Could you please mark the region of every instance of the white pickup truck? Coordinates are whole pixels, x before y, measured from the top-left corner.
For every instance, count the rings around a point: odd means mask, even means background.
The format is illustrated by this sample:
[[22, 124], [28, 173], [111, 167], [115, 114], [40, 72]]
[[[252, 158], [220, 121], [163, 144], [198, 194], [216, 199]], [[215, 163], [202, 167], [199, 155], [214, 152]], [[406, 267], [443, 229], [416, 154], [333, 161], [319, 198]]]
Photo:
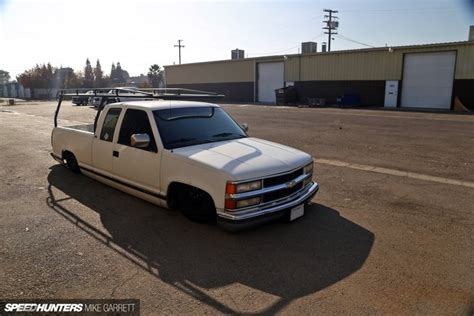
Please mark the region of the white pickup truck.
[[239, 125], [218, 105], [210, 103], [187, 101], [153, 100], [149, 101], [133, 101], [109, 104], [98, 114], [95, 124], [53, 128], [52, 137], [52, 157], [76, 173], [81, 172], [108, 185], [163, 207], [179, 209], [192, 220], [216, 219], [218, 224], [227, 230], [237, 230], [279, 218], [291, 221], [303, 215], [305, 204], [311, 200], [318, 190], [318, 184], [313, 181], [313, 160], [309, 154], [287, 146], [248, 136], [246, 125]]

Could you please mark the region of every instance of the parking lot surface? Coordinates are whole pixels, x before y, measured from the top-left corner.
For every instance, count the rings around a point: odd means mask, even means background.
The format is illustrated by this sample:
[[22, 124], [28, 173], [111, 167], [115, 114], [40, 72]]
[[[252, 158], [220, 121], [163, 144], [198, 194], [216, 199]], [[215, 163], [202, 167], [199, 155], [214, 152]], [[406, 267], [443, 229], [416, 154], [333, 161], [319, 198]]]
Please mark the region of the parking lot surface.
[[[177, 212], [159, 208], [59, 166], [49, 155], [51, 130], [53, 126], [54, 101], [0, 107], [0, 298], [139, 298], [143, 314], [274, 314], [366, 314], [378, 313], [401, 314], [472, 314], [474, 303], [474, 116], [449, 114], [347, 109], [318, 109], [239, 105], [224, 105], [225, 109], [239, 122], [249, 122], [251, 136], [272, 140], [306, 151], [315, 157], [315, 177], [321, 188], [304, 217], [290, 224], [277, 222], [237, 234], [224, 232], [214, 225], [193, 223]], [[74, 107], [65, 102], [60, 123], [92, 122], [96, 110], [88, 107]]]

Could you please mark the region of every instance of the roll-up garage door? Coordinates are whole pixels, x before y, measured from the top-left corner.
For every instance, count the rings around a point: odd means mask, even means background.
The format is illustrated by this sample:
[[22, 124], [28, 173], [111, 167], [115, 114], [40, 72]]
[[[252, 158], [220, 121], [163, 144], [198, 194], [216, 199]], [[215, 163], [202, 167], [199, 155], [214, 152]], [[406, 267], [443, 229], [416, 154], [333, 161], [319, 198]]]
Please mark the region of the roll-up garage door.
[[284, 62], [273, 62], [271, 63], [259, 63], [258, 66], [258, 102], [267, 102], [272, 103], [276, 102], [275, 90], [283, 87], [284, 83]]
[[406, 54], [404, 60], [402, 88], [401, 106], [405, 107], [443, 109], [450, 109], [451, 103], [456, 57], [455, 52], [438, 52], [434, 53], [420, 53]]

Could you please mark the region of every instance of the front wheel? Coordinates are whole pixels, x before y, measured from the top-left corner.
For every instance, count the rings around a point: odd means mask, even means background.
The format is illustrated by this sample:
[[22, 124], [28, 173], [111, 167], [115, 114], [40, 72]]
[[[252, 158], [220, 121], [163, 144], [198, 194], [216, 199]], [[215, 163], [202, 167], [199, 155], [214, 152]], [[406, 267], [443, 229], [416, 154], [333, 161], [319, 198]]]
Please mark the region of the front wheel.
[[184, 194], [182, 202], [181, 200], [182, 211], [184, 215], [192, 221], [199, 222], [211, 222], [215, 220], [216, 214], [214, 204], [212, 198], [205, 192], [201, 190], [194, 188], [189, 188]]

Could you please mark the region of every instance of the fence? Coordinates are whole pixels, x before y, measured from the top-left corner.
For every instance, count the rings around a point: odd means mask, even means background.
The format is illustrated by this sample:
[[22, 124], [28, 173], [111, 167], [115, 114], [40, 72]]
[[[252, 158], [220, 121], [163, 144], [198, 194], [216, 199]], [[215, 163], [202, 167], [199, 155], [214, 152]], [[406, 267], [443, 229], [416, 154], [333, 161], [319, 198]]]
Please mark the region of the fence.
[[33, 99], [45, 99], [43, 100], [51, 99], [55, 99], [58, 89], [34, 89], [26, 88], [20, 84], [15, 82], [13, 83], [9, 83], [0, 85], [0, 97], [7, 98]]

